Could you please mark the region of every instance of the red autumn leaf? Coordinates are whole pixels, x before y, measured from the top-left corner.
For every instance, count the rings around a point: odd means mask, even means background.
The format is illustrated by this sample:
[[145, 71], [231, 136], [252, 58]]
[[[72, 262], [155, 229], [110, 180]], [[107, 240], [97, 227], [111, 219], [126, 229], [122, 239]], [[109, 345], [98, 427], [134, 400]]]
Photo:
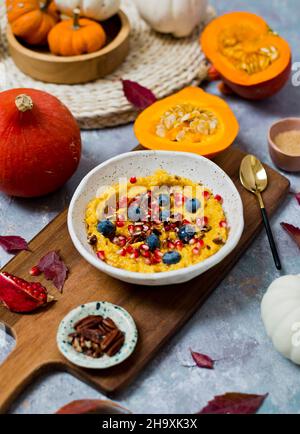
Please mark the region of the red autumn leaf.
[[209, 356], [195, 352], [194, 353], [191, 349], [191, 355], [197, 366], [197, 367], [207, 369], [214, 369], [214, 360], [212, 360]]
[[211, 65], [209, 69], [208, 70], [208, 80], [211, 81], [219, 81], [221, 79], [221, 75], [220, 74], [217, 70], [214, 65]]
[[40, 271], [44, 273], [46, 279], [52, 281], [54, 285], [58, 290], [62, 292], [65, 281], [67, 277], [68, 269], [56, 251], [50, 252], [41, 259], [37, 266]]
[[295, 195], [297, 202], [298, 200], [299, 206], [300, 204], [300, 193], [298, 193]]
[[201, 410], [198, 414], [255, 414], [259, 409], [262, 405], [268, 395], [256, 395], [237, 393], [227, 393], [220, 396], [216, 396], [213, 400], [209, 402], [207, 406]]
[[17, 236], [0, 236], [0, 245], [6, 252], [10, 253], [14, 253], [19, 251], [28, 250], [29, 250], [28, 244], [24, 238]]
[[281, 223], [281, 225], [283, 228], [291, 237], [296, 243], [300, 249], [300, 228], [299, 228], [287, 223]]
[[131, 414], [129, 410], [120, 406], [116, 403], [111, 401], [101, 400], [90, 400], [86, 399], [84, 400], [79, 400], [73, 401], [64, 406], [57, 411], [56, 414]]
[[124, 94], [128, 101], [139, 110], [143, 110], [145, 109], [157, 101], [157, 99], [153, 92], [149, 89], [143, 86], [136, 82], [129, 80], [122, 80]]

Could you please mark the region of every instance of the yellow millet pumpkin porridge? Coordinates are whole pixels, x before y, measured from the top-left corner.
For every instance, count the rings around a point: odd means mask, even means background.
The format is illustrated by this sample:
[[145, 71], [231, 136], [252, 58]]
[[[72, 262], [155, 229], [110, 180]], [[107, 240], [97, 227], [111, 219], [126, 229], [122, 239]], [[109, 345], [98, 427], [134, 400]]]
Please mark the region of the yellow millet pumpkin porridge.
[[134, 177], [122, 184], [117, 184], [104, 190], [88, 204], [85, 219], [87, 229], [88, 239], [99, 259], [114, 267], [134, 272], [151, 273], [163, 272], [185, 268], [203, 261], [218, 252], [226, 243], [228, 239], [228, 227], [226, 217], [222, 205], [223, 201], [221, 195], [215, 195], [207, 188], [188, 179], [170, 174], [163, 170], [158, 170], [153, 175], [146, 177]]

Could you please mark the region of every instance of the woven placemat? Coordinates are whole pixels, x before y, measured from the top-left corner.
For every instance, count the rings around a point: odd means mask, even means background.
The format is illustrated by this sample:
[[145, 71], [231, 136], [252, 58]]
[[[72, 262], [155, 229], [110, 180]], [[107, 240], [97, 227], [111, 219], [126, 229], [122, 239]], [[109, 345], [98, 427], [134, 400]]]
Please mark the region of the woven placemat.
[[[134, 4], [133, 0], [122, 0], [122, 8], [129, 18], [132, 26], [130, 49], [130, 54], [124, 63], [112, 74], [105, 78], [90, 83], [78, 85], [60, 85], [44, 83], [25, 75], [17, 68], [9, 55], [6, 37], [6, 13], [3, 1], [0, 7], [0, 25], [1, 29], [0, 52], [0, 85], [2, 90], [11, 88], [22, 87], [37, 88], [48, 92], [56, 96], [69, 107], [83, 129], [102, 128], [124, 124], [134, 120], [137, 114], [125, 98], [123, 94], [120, 78], [129, 79], [136, 81], [153, 90], [158, 98], [162, 98], [189, 84], [198, 84], [206, 77], [207, 69], [205, 58], [199, 46], [199, 29], [190, 37], [182, 39], [176, 39], [167, 35], [161, 35], [153, 31], [140, 17]], [[215, 15], [211, 7], [208, 11], [207, 22]]]

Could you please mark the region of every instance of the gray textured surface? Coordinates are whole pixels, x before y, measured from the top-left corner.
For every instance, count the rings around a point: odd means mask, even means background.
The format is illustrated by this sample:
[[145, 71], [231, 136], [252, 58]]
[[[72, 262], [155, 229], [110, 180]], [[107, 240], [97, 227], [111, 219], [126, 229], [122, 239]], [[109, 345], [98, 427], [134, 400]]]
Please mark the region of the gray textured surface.
[[[273, 348], [265, 334], [260, 317], [260, 302], [265, 289], [278, 274], [273, 265], [265, 234], [261, 234], [230, 274], [195, 316], [149, 365], [131, 387], [115, 398], [134, 412], [147, 413], [193, 413], [201, 408], [216, 394], [233, 391], [270, 394], [261, 411], [268, 413], [300, 413], [300, 381], [299, 368], [281, 357]], [[84, 153], [80, 168], [76, 175], [63, 190], [50, 197], [33, 201], [18, 200], [0, 196], [0, 234], [19, 234], [29, 239], [42, 229], [68, 202], [79, 180], [95, 165], [116, 154], [130, 150], [136, 145], [131, 126], [102, 131], [83, 132]], [[228, 99], [240, 122], [241, 131], [235, 145], [242, 149], [256, 154], [265, 162], [272, 165], [267, 149], [266, 138], [268, 127], [274, 121], [282, 117], [300, 115], [300, 88], [293, 87], [291, 83], [279, 94], [264, 103], [251, 103], [232, 97]], [[65, 373], [54, 373], [38, 380], [19, 397], [11, 411], [18, 413], [50, 413], [71, 400], [80, 398], [98, 398], [102, 395]], [[271, 26], [287, 38], [292, 45], [295, 61], [300, 61], [299, 44], [299, 32], [300, 10], [298, 0], [249, 1], [237, 0], [215, 0], [218, 12], [234, 10], [248, 10], [259, 13], [267, 19]], [[297, 274], [300, 269], [300, 256], [297, 248], [279, 226], [281, 221], [299, 224], [300, 209], [292, 195], [283, 205], [272, 221], [284, 266], [283, 274]], [[188, 347], [223, 360], [218, 362], [214, 371], [207, 371], [184, 366], [188, 361]], [[300, 175], [291, 175], [292, 191], [300, 191]], [[13, 342], [9, 338], [7, 346], [0, 354], [2, 360], [13, 347]], [[2, 266], [11, 257], [0, 251], [0, 257]], [[209, 90], [216, 93], [215, 85], [211, 84]]]

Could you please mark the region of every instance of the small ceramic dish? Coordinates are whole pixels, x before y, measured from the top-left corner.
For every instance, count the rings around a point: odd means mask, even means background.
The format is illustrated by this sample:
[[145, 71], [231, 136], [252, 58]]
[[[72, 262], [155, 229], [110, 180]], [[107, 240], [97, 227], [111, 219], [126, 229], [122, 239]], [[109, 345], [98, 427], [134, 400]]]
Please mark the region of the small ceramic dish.
[[77, 84], [89, 82], [106, 76], [116, 70], [125, 59], [129, 53], [130, 25], [128, 17], [120, 10], [118, 14], [106, 21], [101, 23], [105, 29], [108, 39], [108, 44], [103, 48], [97, 52], [75, 56], [67, 56], [65, 57], [52, 55], [47, 48], [34, 48], [25, 44], [15, 37], [11, 30], [10, 26], [7, 27], [7, 39], [11, 56], [17, 66], [21, 71], [37, 80], [57, 84]]
[[273, 124], [270, 129], [268, 137], [269, 147], [270, 154], [273, 161], [277, 166], [283, 170], [290, 172], [296, 172], [300, 171], [300, 151], [298, 156], [285, 154], [276, 144], [275, 141], [276, 136], [281, 133], [293, 130], [300, 130], [300, 118], [287, 118], [279, 121]]
[[[134, 320], [128, 312], [119, 306], [106, 302], [93, 302], [88, 304], [84, 304], [71, 311], [61, 322], [57, 334], [57, 344], [59, 349], [63, 356], [67, 358], [72, 363], [83, 368], [94, 369], [106, 369], [124, 362], [133, 352], [136, 346], [138, 339], [138, 332]], [[91, 315], [99, 315], [110, 318], [114, 321], [121, 331], [125, 333], [125, 343], [119, 352], [113, 357], [104, 356], [98, 359], [94, 359], [78, 352], [72, 347], [68, 341], [68, 335], [74, 332], [74, 324], [80, 320]]]
[[[220, 167], [211, 161], [201, 156], [191, 153], [160, 151], [138, 151], [121, 155], [109, 160], [92, 170], [83, 180], [75, 192], [70, 205], [68, 215], [68, 227], [70, 235], [75, 247], [83, 258], [97, 269], [115, 278], [129, 283], [146, 286], [156, 286], [176, 284], [189, 281], [202, 274], [222, 261], [236, 248], [244, 229], [243, 205], [239, 194], [233, 182]], [[214, 192], [222, 195], [224, 201], [223, 206], [230, 229], [228, 241], [215, 255], [195, 265], [176, 270], [158, 273], [142, 273], [129, 271], [111, 266], [98, 259], [92, 247], [87, 240], [86, 225], [84, 220], [87, 205], [97, 194], [99, 187], [113, 185], [119, 182], [120, 178], [129, 177], [135, 174], [144, 177], [152, 175], [158, 169], [163, 169], [172, 174], [188, 178], [195, 182], [202, 183]]]

